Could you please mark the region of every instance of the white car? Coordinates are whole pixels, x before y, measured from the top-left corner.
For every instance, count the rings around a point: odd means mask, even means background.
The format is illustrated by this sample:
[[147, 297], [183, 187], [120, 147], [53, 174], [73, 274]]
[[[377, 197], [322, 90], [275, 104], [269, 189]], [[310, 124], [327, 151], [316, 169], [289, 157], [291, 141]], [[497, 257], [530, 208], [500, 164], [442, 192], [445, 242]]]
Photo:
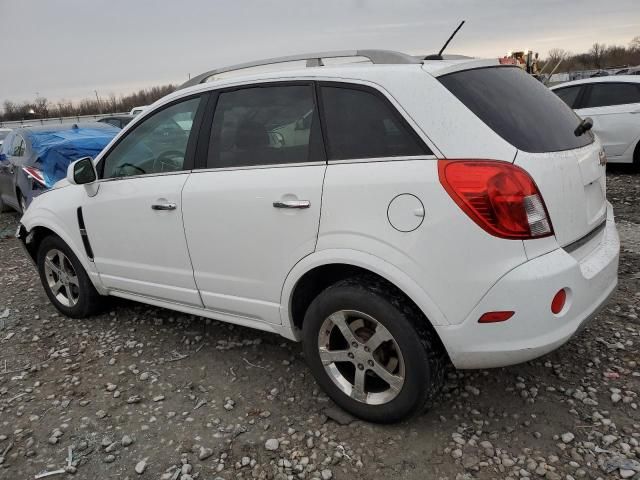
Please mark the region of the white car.
[[12, 129], [4, 128], [0, 128], [0, 145], [1, 147], [3, 143], [5, 138], [11, 133]]
[[609, 162], [632, 164], [635, 171], [640, 171], [640, 76], [632, 75], [615, 76], [591, 78], [564, 83], [550, 88], [582, 118], [590, 117], [593, 121], [593, 130], [601, 142]]
[[144, 105], [146, 106], [138, 106], [133, 108], [129, 113], [129, 115], [136, 116], [143, 112], [148, 106]]
[[[605, 161], [600, 144], [563, 102], [518, 67], [499, 65], [498, 60], [421, 60], [401, 53], [369, 50], [302, 56], [310, 67], [209, 80], [232, 67], [205, 73], [159, 101], [130, 123], [96, 159], [83, 158], [70, 166], [66, 180], [34, 200], [21, 222], [17, 235], [36, 264], [49, 299], [65, 316], [84, 317], [96, 311], [102, 296], [111, 295], [276, 333], [303, 344], [305, 357], [317, 381], [338, 405], [364, 419], [388, 423], [420, 411], [439, 389], [447, 360], [462, 369], [497, 367], [527, 361], [556, 349], [579, 331], [607, 300], [617, 285], [619, 242], [612, 210], [605, 196]], [[322, 66], [321, 56], [368, 56], [373, 64]]]

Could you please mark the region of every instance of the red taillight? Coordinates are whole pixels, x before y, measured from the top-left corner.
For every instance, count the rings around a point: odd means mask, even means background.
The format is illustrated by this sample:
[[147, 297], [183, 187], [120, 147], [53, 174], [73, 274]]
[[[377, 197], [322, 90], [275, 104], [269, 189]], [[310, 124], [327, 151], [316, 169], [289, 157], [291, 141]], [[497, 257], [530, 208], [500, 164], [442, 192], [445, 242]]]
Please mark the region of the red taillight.
[[551, 309], [552, 313], [556, 314], [556, 315], [560, 313], [563, 309], [565, 305], [566, 301], [567, 294], [565, 289], [561, 289], [561, 290], [557, 292], [555, 296], [553, 297], [551, 305]]
[[462, 210], [483, 229], [492, 235], [508, 239], [528, 239], [545, 237], [553, 234], [551, 223], [541, 195], [534, 181], [524, 170], [507, 162], [488, 160], [438, 160], [440, 183]]
[[478, 323], [491, 323], [502, 322], [507, 320], [513, 316], [515, 312], [513, 311], [495, 311], [493, 312], [489, 312], [485, 313], [479, 318]]

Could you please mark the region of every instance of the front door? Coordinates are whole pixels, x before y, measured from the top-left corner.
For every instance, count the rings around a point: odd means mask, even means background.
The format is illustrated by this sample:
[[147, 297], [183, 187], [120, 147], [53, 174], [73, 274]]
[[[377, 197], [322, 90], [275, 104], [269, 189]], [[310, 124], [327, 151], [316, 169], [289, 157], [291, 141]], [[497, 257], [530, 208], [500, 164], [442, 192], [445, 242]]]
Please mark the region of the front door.
[[608, 157], [612, 158], [619, 157], [625, 153], [629, 147], [638, 137], [640, 130], [640, 84], [636, 83], [610, 82], [592, 84], [587, 92], [580, 109], [575, 111], [581, 118], [592, 117], [594, 124], [593, 129], [598, 136]]
[[154, 113], [132, 129], [101, 159], [98, 168], [100, 175], [97, 194], [87, 197], [82, 207], [86, 230], [93, 250], [95, 264], [104, 285], [112, 290], [142, 295], [194, 306], [202, 306], [194, 279], [183, 228], [181, 192], [190, 174], [194, 151], [197, 113], [203, 102], [199, 96], [180, 101]]
[[206, 169], [193, 171], [183, 190], [184, 222], [196, 282], [205, 307], [219, 314], [220, 318], [237, 317], [272, 323], [280, 323], [280, 295], [286, 276], [297, 262], [314, 251], [317, 238], [325, 164], [313, 84], [272, 84], [221, 92], [219, 96], [212, 125]]

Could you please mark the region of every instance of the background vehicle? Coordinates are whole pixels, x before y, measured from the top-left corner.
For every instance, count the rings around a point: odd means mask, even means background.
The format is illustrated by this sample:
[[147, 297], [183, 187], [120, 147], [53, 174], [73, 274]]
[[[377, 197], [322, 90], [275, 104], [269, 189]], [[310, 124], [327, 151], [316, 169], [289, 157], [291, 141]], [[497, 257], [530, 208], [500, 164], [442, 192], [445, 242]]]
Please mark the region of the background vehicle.
[[144, 111], [148, 106], [144, 105], [146, 106], [141, 106], [135, 107], [130, 111], [130, 115], [134, 116], [134, 117], [138, 115]]
[[0, 211], [10, 207], [23, 212], [35, 197], [66, 176], [66, 169], [71, 162], [85, 156], [96, 156], [120, 130], [112, 126], [99, 123], [80, 124], [22, 128], [12, 131], [6, 138], [0, 152]]
[[[619, 244], [611, 207], [606, 200], [601, 146], [589, 131], [573, 134], [581, 120], [542, 84], [516, 66], [500, 66], [496, 60], [442, 60], [422, 60], [397, 52], [369, 50], [289, 57], [278, 61], [302, 61], [311, 68], [276, 71], [207, 82], [218, 74], [238, 70], [248, 65], [205, 72], [144, 111], [134, 125], [124, 130], [95, 160], [81, 159], [69, 168], [67, 180], [35, 200], [21, 221], [18, 236], [36, 262], [47, 296], [63, 314], [80, 318], [98, 309], [100, 295], [112, 295], [277, 333], [304, 344], [305, 357], [317, 381], [340, 406], [369, 421], [392, 422], [423, 409], [442, 384], [447, 356], [457, 368], [487, 368], [522, 362], [544, 354], [563, 344], [593, 316], [616, 287]], [[322, 66], [324, 57], [367, 57], [372, 64]], [[278, 63], [272, 59], [252, 66]]]
[[632, 163], [635, 171], [640, 171], [640, 78], [636, 76], [619, 76], [602, 77], [574, 81], [552, 87], [551, 90], [556, 94], [582, 118], [589, 117], [593, 119], [593, 130], [602, 142], [605, 152], [610, 163]]
[[105, 123], [116, 127], [121, 129], [129, 123], [136, 115], [113, 115], [115, 116], [110, 116], [102, 118], [97, 121], [101, 123]]
[[1, 128], [0, 129], [0, 149], [2, 145], [4, 141], [4, 140], [7, 136], [12, 130], [11, 129]]

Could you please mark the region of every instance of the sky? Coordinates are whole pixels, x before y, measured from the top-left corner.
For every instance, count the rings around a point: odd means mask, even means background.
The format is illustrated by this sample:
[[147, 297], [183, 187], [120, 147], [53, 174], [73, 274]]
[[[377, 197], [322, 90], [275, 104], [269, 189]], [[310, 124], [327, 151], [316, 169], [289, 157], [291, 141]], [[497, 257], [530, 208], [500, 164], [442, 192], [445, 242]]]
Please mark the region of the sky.
[[119, 95], [145, 87], [186, 81], [188, 77], [218, 67], [257, 59], [317, 51], [374, 48], [393, 49], [415, 54], [436, 52], [461, 20], [467, 21], [446, 52], [485, 57], [501, 56], [512, 50], [532, 49], [544, 57], [549, 49], [560, 48], [576, 53], [587, 51], [594, 42], [625, 45], [635, 36], [640, 35], [640, 0], [300, 0], [0, 0], [0, 44], [5, 56], [0, 68], [0, 102], [32, 100], [39, 94], [54, 102], [61, 99], [75, 100], [113, 93]]

